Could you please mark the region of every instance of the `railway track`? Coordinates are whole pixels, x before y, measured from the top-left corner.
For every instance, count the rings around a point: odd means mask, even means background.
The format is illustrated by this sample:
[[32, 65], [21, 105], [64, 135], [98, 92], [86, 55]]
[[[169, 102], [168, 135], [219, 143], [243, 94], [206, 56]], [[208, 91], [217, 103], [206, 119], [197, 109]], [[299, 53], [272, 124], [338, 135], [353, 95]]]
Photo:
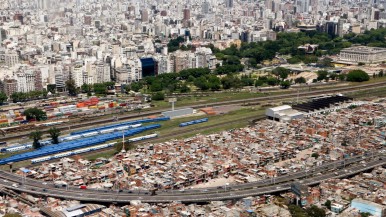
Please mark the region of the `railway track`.
[[[167, 140], [182, 136], [186, 134], [194, 132], [191, 128], [186, 128], [184, 129], [171, 132], [173, 133], [168, 133], [155, 138], [148, 139], [143, 141], [134, 142], [131, 144], [140, 145], [146, 144], [152, 142], [154, 142], [153, 143], [165, 140]], [[199, 128], [200, 131], [214, 129], [218, 127], [234, 123], [236, 122], [233, 119], [232, 121], [228, 121], [215, 124], [209, 125]], [[236, 121], [237, 122], [244, 122], [242, 121], [254, 122], [265, 119], [265, 115], [261, 115], [253, 118], [249, 117], [242, 118]], [[106, 148], [105, 148], [85, 153], [81, 154], [79, 154], [79, 156], [83, 156], [92, 155], [94, 154], [106, 152], [106, 150], [113, 149], [110, 147]], [[45, 161], [40, 163], [36, 163], [32, 165], [30, 167], [26, 166], [29, 168], [37, 166], [43, 163], [47, 163], [54, 162], [58, 161], [58, 159], [52, 159], [54, 160]], [[29, 164], [30, 160], [27, 160], [18, 162], [19, 163], [28, 162]], [[15, 169], [19, 168], [16, 164], [12, 167]]]
[[[178, 107], [179, 108], [186, 108], [188, 107], [197, 109], [207, 107], [226, 105], [237, 105], [249, 103], [256, 103], [256, 101], [263, 101], [286, 100], [291, 99], [297, 97], [306, 97], [317, 96], [323, 94], [330, 94], [339, 92], [344, 93], [356, 91], [361, 91], [370, 89], [379, 88], [386, 85], [386, 81], [384, 82], [380, 82], [368, 84], [345, 87], [342, 87], [325, 90], [318, 90], [300, 93], [292, 93], [276, 95], [271, 95], [251, 98], [247, 99], [233, 100], [221, 102], [217, 102], [197, 105]], [[107, 118], [94, 121], [70, 125], [56, 127], [62, 131], [65, 131], [71, 129], [77, 129], [91, 126], [101, 124], [107, 123], [114, 122], [114, 118]], [[157, 110], [122, 116], [118, 116], [120, 121], [150, 116], [159, 114], [168, 109], [160, 109], [162, 110]], [[28, 136], [29, 132], [16, 135], [11, 135], [1, 138], [1, 141], [8, 141], [22, 137]], [[45, 133], [47, 133], [47, 130], [41, 130]]]

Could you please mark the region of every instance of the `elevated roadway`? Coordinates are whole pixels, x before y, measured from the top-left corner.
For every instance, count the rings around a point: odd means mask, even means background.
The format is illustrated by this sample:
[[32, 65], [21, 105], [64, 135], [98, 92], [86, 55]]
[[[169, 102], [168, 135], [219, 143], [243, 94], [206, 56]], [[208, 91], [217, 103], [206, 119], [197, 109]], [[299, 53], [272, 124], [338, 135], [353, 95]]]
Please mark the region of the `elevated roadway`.
[[91, 202], [116, 203], [127, 203], [132, 200], [140, 200], [144, 202], [157, 203], [164, 203], [176, 201], [180, 201], [185, 203], [194, 202], [206, 202], [210, 201], [234, 199], [273, 193], [289, 190], [291, 182], [298, 181], [305, 185], [314, 185], [331, 178], [341, 178], [356, 174], [379, 166], [384, 166], [386, 163], [386, 155], [379, 153], [369, 153], [365, 155], [355, 156], [338, 161], [324, 164], [320, 166], [278, 177], [274, 179], [267, 179], [256, 182], [214, 188], [179, 190], [158, 191], [157, 195], [151, 196], [149, 191], [138, 191], [125, 189], [111, 190], [81, 189], [70, 187], [63, 187], [57, 188], [52, 183], [44, 184], [40, 181], [23, 177], [6, 171], [0, 171], [0, 175], [1, 179], [0, 184], [9, 189], [22, 192], [43, 196], [48, 196], [65, 199], [70, 199]]

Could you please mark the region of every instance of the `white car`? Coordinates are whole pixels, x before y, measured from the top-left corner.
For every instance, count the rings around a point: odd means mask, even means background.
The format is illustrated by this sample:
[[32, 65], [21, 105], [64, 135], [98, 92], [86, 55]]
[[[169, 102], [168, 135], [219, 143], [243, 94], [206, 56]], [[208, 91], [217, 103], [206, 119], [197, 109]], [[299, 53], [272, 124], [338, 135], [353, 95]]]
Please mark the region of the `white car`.
[[11, 185], [14, 187], [17, 188], [19, 186], [15, 183]]

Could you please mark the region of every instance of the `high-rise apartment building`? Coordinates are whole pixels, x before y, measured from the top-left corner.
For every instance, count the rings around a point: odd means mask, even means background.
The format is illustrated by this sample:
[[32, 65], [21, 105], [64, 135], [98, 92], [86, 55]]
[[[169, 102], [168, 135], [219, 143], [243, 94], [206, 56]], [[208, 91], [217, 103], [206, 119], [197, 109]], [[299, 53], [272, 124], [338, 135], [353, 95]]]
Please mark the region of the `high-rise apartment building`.
[[84, 24], [87, 25], [91, 25], [92, 23], [92, 16], [90, 15], [85, 15], [84, 18]]
[[206, 1], [202, 3], [201, 10], [203, 14], [208, 14], [209, 12], [210, 5], [209, 2]]
[[158, 75], [158, 65], [156, 61], [152, 58], [141, 58], [140, 61], [141, 61], [142, 71], [142, 77], [153, 76]]
[[338, 27], [337, 25], [338, 31], [338, 35], [339, 37], [343, 37], [344, 33], [343, 31], [343, 27], [345, 22], [345, 19], [340, 18], [338, 22]]
[[8, 67], [12, 67], [19, 63], [19, 57], [17, 53], [15, 52], [10, 52], [5, 54], [5, 63]]
[[234, 7], [233, 6], [233, 0], [225, 0], [225, 7], [230, 8]]
[[2, 88], [4, 88], [4, 92], [7, 96], [11, 96], [13, 93], [17, 92], [17, 81], [14, 79], [5, 79], [3, 83], [4, 87]]
[[17, 92], [30, 92], [35, 90], [35, 77], [34, 72], [30, 71], [24, 71], [26, 72], [22, 72], [16, 73], [15, 78], [17, 82]]
[[42, 74], [40, 70], [37, 70], [33, 72], [34, 80], [34, 90], [41, 91], [43, 90], [42, 78]]
[[189, 20], [190, 18], [190, 10], [186, 8], [183, 10], [183, 20]]
[[146, 9], [142, 9], [144, 10], [141, 10], [141, 22], [148, 22], [149, 20], [149, 15], [147, 10]]
[[50, 8], [52, 4], [51, 0], [35, 0], [35, 2], [37, 9], [39, 9], [46, 10]]
[[1, 28], [0, 29], [0, 43], [6, 39], [7, 39], [7, 33], [5, 29]]
[[77, 87], [81, 87], [83, 84], [83, 69], [82, 65], [76, 65], [72, 67], [71, 72], [71, 79], [73, 79], [74, 80]]

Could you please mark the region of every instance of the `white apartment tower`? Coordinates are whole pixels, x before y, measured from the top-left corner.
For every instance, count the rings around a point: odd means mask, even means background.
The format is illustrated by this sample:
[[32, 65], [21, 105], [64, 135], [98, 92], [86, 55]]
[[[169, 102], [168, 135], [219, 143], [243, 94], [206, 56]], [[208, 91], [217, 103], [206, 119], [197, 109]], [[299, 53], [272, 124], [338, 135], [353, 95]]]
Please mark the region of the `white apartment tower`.
[[83, 66], [81, 65], [76, 65], [72, 67], [71, 72], [71, 78], [74, 80], [77, 87], [81, 87], [83, 84]]
[[27, 71], [29, 72], [22, 72], [16, 73], [15, 78], [15, 79], [17, 82], [17, 91], [26, 93], [27, 92], [34, 91], [35, 89], [35, 76], [33, 72], [31, 71]]

